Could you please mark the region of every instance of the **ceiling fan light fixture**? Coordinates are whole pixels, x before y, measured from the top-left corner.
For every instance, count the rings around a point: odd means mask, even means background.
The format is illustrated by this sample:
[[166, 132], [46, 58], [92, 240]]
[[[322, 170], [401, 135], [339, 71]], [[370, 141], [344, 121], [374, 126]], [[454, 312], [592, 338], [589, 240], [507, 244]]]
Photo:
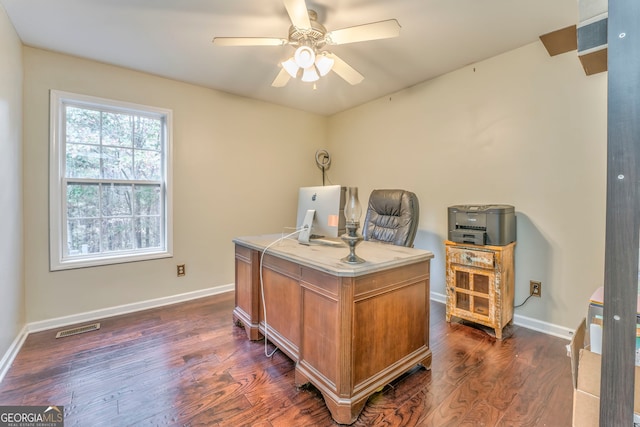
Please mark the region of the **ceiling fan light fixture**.
[[294, 56], [296, 64], [301, 68], [306, 69], [310, 67], [314, 64], [316, 57], [314, 50], [308, 46], [301, 46], [296, 49]]
[[313, 82], [318, 81], [320, 77], [317, 72], [315, 66], [311, 66], [303, 70], [303, 74], [301, 80], [304, 82]]
[[297, 65], [293, 57], [286, 61], [282, 62], [282, 66], [292, 78], [297, 78], [298, 71], [300, 67]]
[[331, 70], [334, 64], [334, 59], [330, 58], [323, 54], [319, 54], [316, 58], [315, 64], [320, 76], [324, 76], [328, 74]]
[[322, 50], [329, 45], [350, 44], [360, 42], [398, 37], [400, 33], [400, 25], [396, 19], [391, 19], [352, 26], [329, 32], [318, 20], [318, 14], [313, 10], [307, 8], [307, 0], [282, 0], [291, 23], [287, 38], [261, 37], [214, 37], [213, 44], [220, 46], [292, 46], [295, 50], [294, 55], [290, 58], [281, 63], [281, 68], [272, 83], [272, 87], [284, 87], [291, 78], [296, 79], [300, 78], [306, 82], [314, 82], [325, 76], [331, 71], [351, 85], [359, 84], [365, 77], [335, 54]]

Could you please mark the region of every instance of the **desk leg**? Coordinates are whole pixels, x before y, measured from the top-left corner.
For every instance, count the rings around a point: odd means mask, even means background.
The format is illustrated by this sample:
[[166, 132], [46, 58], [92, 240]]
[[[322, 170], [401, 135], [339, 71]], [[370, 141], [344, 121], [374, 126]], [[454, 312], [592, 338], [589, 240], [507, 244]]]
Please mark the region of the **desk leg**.
[[334, 421], [340, 424], [352, 424], [356, 421], [368, 400], [369, 395], [361, 396], [357, 401], [350, 398], [340, 399], [336, 394], [329, 390], [323, 390], [322, 386], [312, 381], [302, 372], [296, 366], [295, 375], [295, 383], [298, 388], [310, 383], [314, 385], [322, 395], [326, 405]]
[[240, 327], [244, 327], [246, 333], [249, 339], [253, 341], [259, 340], [263, 337], [259, 330], [258, 324], [252, 325], [247, 314], [242, 311], [239, 307], [236, 307], [233, 312], [233, 320], [236, 325]]
[[418, 366], [419, 365], [423, 367], [427, 370], [431, 370], [432, 360], [432, 354], [430, 350], [429, 353], [422, 361], [418, 362]]

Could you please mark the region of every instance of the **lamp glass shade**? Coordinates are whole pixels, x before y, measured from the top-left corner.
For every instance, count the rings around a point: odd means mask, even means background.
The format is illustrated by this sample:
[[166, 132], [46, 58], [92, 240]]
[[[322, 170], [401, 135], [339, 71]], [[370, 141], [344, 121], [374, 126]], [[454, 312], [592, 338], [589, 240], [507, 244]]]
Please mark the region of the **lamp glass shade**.
[[314, 66], [313, 65], [310, 67], [306, 68], [303, 70], [303, 74], [301, 80], [304, 82], [313, 82], [318, 81], [320, 77], [317, 72]]
[[301, 68], [305, 69], [310, 67], [314, 64], [316, 57], [315, 53], [311, 47], [307, 46], [301, 46], [296, 49], [294, 56], [296, 64]]
[[345, 217], [347, 223], [352, 223], [359, 222], [362, 213], [362, 209], [358, 197], [358, 187], [348, 187], [347, 190], [345, 207], [344, 211]]
[[334, 60], [324, 55], [317, 55], [315, 64], [320, 76], [324, 76], [330, 72], [334, 64]]
[[299, 67], [294, 60], [294, 58], [291, 58], [286, 61], [282, 62], [282, 66], [292, 78], [296, 78], [298, 73]]

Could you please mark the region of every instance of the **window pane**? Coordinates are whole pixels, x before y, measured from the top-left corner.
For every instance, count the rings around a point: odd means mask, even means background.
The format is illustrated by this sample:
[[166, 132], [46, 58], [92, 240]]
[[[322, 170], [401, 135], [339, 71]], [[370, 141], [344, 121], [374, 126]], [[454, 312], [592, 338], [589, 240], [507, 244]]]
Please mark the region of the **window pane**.
[[132, 185], [125, 185], [113, 184], [102, 186], [102, 215], [107, 217], [122, 216], [131, 216], [133, 211], [132, 206]]
[[137, 185], [134, 190], [136, 206], [135, 211], [135, 216], [156, 216], [161, 214], [161, 188], [159, 184], [157, 185]]
[[76, 107], [66, 106], [66, 143], [100, 144], [100, 112]]
[[164, 173], [171, 168], [171, 126], [172, 114], [170, 110], [51, 90], [50, 123], [62, 125], [51, 127], [49, 188], [50, 206], [50, 265], [52, 270], [57, 270], [171, 256], [172, 216], [166, 201], [171, 200], [171, 185]]
[[98, 184], [79, 184], [71, 183], [67, 185], [67, 214], [69, 218], [95, 218], [99, 217], [99, 188]]
[[96, 219], [79, 219], [75, 220], [67, 220], [68, 250], [68, 255], [83, 255], [96, 253], [100, 252], [100, 234], [100, 220]]
[[105, 147], [102, 149], [103, 165], [103, 179], [113, 179], [128, 180], [133, 179], [133, 149], [117, 148], [109, 148]]
[[135, 165], [136, 179], [143, 180], [159, 180], [162, 178], [161, 159], [161, 153], [152, 151], [135, 150]]
[[162, 120], [140, 116], [134, 118], [134, 147], [140, 149], [146, 149], [158, 151], [162, 148], [161, 134], [162, 124]]
[[161, 231], [161, 222], [159, 217], [142, 217], [136, 219], [136, 240], [137, 248], [156, 248], [162, 246]]
[[133, 121], [131, 116], [127, 114], [108, 113], [104, 112], [102, 116], [102, 133], [103, 137], [102, 142], [103, 145], [111, 145], [127, 147], [132, 147], [133, 127]]
[[108, 252], [128, 250], [134, 249], [133, 248], [132, 218], [112, 218], [102, 220], [102, 251]]
[[71, 178], [100, 178], [100, 155], [99, 146], [80, 144], [66, 144], [66, 177]]

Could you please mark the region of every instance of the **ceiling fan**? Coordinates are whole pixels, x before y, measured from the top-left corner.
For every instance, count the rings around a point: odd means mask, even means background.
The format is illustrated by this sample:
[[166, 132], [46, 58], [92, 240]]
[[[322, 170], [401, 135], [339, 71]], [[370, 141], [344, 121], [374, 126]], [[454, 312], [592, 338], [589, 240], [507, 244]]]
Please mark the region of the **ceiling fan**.
[[308, 9], [305, 0], [282, 0], [292, 24], [289, 29], [288, 38], [252, 37], [214, 37], [213, 44], [219, 46], [279, 46], [290, 45], [296, 49], [294, 55], [286, 61], [282, 62], [282, 68], [272, 83], [272, 87], [284, 87], [290, 79], [300, 77], [303, 82], [314, 82], [331, 71], [337, 74], [346, 81], [353, 85], [360, 83], [365, 78], [361, 74], [336, 55], [324, 49], [328, 46], [390, 38], [399, 36], [400, 25], [396, 19], [392, 19], [349, 27], [328, 32], [325, 27], [317, 21], [317, 12]]

